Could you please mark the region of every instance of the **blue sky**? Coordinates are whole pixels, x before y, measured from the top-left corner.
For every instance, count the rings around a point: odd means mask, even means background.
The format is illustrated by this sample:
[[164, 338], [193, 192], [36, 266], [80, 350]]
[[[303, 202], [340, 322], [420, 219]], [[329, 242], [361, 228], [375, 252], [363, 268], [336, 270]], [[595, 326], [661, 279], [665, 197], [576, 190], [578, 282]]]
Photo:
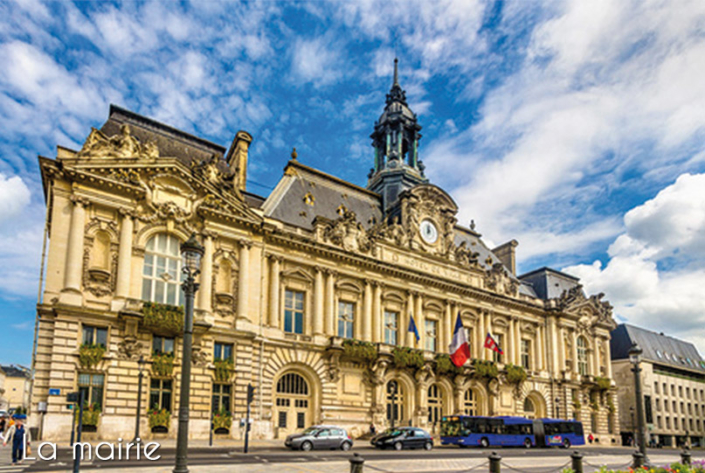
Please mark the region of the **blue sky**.
[[36, 155], [54, 156], [57, 145], [78, 149], [90, 130], [106, 121], [110, 102], [227, 146], [240, 128], [254, 135], [249, 171], [251, 191], [266, 195], [277, 181], [294, 145], [302, 162], [362, 185], [373, 160], [369, 137], [391, 83], [393, 57], [400, 57], [400, 81], [423, 127], [420, 153], [431, 181], [448, 190], [460, 206], [460, 223], [474, 221], [490, 245], [517, 238], [520, 273], [545, 264], [580, 276], [589, 292], [606, 292], [619, 318], [691, 340], [705, 353], [705, 270], [705, 82], [700, 78], [705, 67], [705, 3], [698, 1], [556, 1], [322, 2], [38, 2], [0, 2], [0, 262], [0, 317], [4, 330], [0, 361], [29, 363], [42, 241], [44, 206]]

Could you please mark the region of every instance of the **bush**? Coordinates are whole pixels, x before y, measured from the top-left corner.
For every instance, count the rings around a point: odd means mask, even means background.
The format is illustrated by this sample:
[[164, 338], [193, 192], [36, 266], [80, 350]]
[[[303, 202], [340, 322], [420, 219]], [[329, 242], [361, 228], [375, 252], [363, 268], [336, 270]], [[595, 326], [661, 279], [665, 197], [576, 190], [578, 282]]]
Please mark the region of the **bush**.
[[597, 377], [596, 376], [595, 381], [597, 385], [597, 389], [601, 391], [605, 391], [610, 389], [611, 385], [609, 378], [603, 377]]
[[375, 361], [377, 357], [377, 349], [375, 345], [371, 343], [357, 340], [352, 340], [348, 339], [343, 341], [342, 345], [343, 349], [343, 355], [349, 358], [371, 363]]
[[423, 367], [425, 361], [424, 360], [423, 351], [418, 350], [407, 347], [394, 347], [392, 351], [393, 360], [396, 367], [402, 369], [408, 367], [415, 368], [419, 368]]
[[[616, 470], [608, 469], [605, 467], [601, 467], [598, 473], [633, 473], [636, 471], [642, 471], [652, 473], [705, 473], [705, 469], [702, 465], [698, 465], [695, 461], [692, 466], [688, 466], [677, 463], [672, 464], [670, 466], [646, 468], [645, 466], [643, 470], [633, 470], [631, 467], [627, 470]], [[564, 468], [561, 473], [575, 473], [574, 469], [568, 468]]]
[[165, 409], [159, 409], [156, 406], [152, 409], [147, 412], [149, 422], [149, 426], [152, 430], [156, 427], [163, 427], [168, 429], [170, 424], [171, 413]]
[[474, 359], [471, 365], [475, 368], [474, 375], [475, 377], [479, 378], [496, 379], [499, 375], [499, 371], [497, 366], [495, 362], [491, 361], [487, 361]]
[[446, 374], [455, 375], [464, 373], [462, 367], [457, 367], [452, 361], [449, 355], [441, 353], [436, 355], [435, 360], [435, 370], [436, 374], [441, 375]]
[[98, 364], [102, 359], [104, 355], [106, 350], [105, 346], [101, 345], [93, 344], [82, 344], [79, 349], [79, 361], [80, 365], [84, 368], [92, 368]]
[[232, 374], [234, 370], [234, 363], [232, 359], [217, 359], [214, 361], [215, 369], [215, 377], [217, 381], [222, 382], [229, 382], [231, 378]]
[[174, 353], [166, 353], [154, 352], [152, 356], [152, 372], [155, 376], [162, 377], [168, 377], [173, 374], [174, 366]]
[[521, 384], [526, 380], [528, 376], [525, 370], [522, 366], [512, 365], [514, 364], [508, 364], [506, 367], [507, 382], [515, 384]]
[[226, 429], [230, 431], [232, 424], [232, 414], [224, 408], [221, 408], [220, 410], [213, 413], [213, 430], [216, 431], [220, 429]]
[[142, 310], [144, 318], [144, 325], [158, 330], [159, 331], [174, 334], [179, 334], [183, 332], [184, 316], [184, 310], [182, 306], [176, 306], [151, 302], [144, 302]]

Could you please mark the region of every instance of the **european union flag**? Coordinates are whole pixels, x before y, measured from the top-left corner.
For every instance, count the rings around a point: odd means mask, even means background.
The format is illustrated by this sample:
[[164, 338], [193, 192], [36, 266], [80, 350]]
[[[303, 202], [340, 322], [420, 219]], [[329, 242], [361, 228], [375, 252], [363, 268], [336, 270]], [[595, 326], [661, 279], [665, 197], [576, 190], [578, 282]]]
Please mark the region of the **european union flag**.
[[409, 332], [413, 332], [415, 336], [417, 344], [419, 342], [420, 338], [420, 336], [414, 320], [413, 314], [410, 314], [409, 324], [408, 329]]

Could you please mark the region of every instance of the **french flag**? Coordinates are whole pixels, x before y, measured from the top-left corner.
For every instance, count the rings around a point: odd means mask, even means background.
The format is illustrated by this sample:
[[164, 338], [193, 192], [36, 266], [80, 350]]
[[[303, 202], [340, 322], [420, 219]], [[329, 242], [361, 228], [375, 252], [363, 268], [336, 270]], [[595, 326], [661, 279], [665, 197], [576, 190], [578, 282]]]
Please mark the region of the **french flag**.
[[456, 367], [460, 367], [464, 365], [466, 361], [470, 358], [470, 348], [468, 343], [467, 336], [461, 321], [460, 313], [458, 313], [453, 336], [452, 341], [449, 347], [450, 356], [451, 360]]

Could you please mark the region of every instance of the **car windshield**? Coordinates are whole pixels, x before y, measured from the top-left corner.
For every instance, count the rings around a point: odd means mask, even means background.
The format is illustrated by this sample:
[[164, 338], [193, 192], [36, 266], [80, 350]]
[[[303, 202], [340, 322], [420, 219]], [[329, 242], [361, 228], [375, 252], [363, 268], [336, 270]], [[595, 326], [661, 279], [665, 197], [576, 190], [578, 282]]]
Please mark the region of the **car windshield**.
[[310, 427], [303, 431], [303, 434], [312, 435], [316, 434], [320, 429], [315, 427]]

